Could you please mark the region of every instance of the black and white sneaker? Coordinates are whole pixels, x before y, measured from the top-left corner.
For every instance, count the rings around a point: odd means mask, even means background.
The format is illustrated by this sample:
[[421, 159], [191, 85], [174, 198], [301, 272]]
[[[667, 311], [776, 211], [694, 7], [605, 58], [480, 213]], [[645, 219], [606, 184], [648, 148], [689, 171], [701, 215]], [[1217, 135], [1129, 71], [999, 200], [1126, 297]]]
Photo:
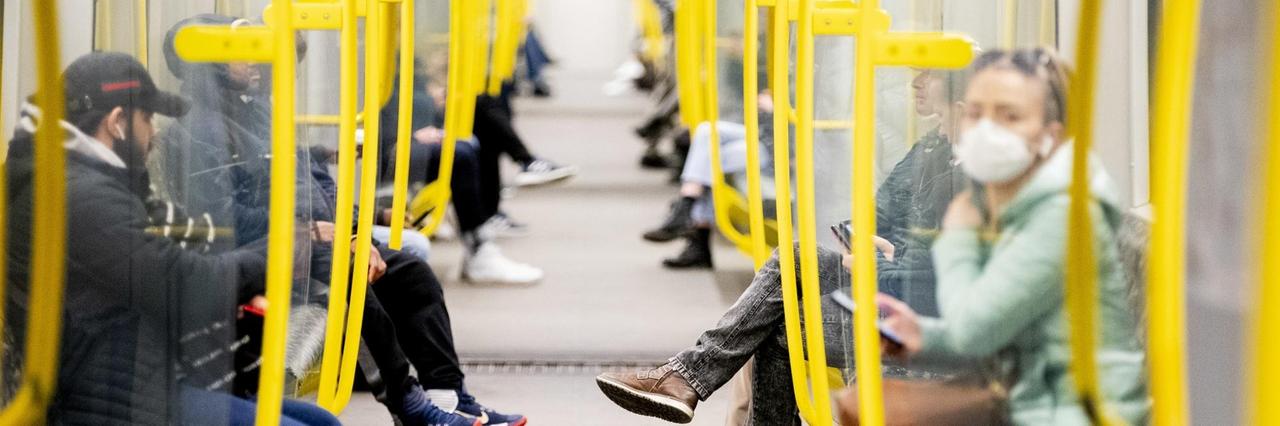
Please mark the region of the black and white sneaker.
[[540, 159], [535, 160], [523, 166], [522, 171], [515, 176], [515, 184], [519, 187], [537, 186], [562, 181], [574, 176], [577, 172], [577, 168], [573, 166], [562, 166], [546, 160]]

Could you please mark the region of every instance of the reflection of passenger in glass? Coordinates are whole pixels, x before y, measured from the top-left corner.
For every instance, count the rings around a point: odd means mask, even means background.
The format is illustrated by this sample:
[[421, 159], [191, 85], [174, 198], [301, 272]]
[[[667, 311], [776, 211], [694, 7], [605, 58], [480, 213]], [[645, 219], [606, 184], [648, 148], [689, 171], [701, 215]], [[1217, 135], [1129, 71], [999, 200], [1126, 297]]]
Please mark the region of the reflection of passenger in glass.
[[[888, 348], [891, 354], [922, 361], [954, 362], [965, 359], [995, 359], [1012, 380], [1008, 395], [1010, 415], [1015, 424], [1090, 424], [1091, 418], [1079, 401], [1070, 376], [1070, 348], [1063, 285], [1072, 150], [1065, 136], [1067, 105], [1067, 70], [1052, 52], [1039, 49], [988, 53], [977, 59], [966, 95], [961, 137], [955, 152], [965, 172], [979, 184], [954, 199], [943, 221], [943, 230], [932, 248], [937, 272], [938, 317], [918, 316], [911, 307], [887, 295], [878, 299], [887, 316], [886, 325], [904, 339], [904, 346]], [[1107, 408], [1130, 423], [1143, 424], [1149, 408], [1144, 375], [1144, 354], [1135, 337], [1137, 324], [1126, 300], [1126, 281], [1118, 259], [1116, 233], [1120, 220], [1119, 204], [1100, 162], [1090, 157], [1089, 183], [1094, 202], [1089, 206], [1097, 245], [1100, 327], [1098, 356], [1102, 396]]]
[[[781, 270], [776, 252], [757, 273], [748, 289], [720, 320], [717, 326], [703, 333], [696, 344], [673, 357], [669, 363], [657, 369], [636, 374], [603, 374], [596, 379], [604, 392], [618, 404], [634, 412], [679, 422], [690, 421], [696, 404], [720, 388], [754, 355], [756, 364], [753, 375], [752, 424], [789, 424], [798, 415], [793, 392], [784, 329]], [[927, 250], [940, 225], [946, 205], [964, 185], [952, 155], [951, 139], [960, 105], [956, 103], [965, 84], [965, 71], [921, 70], [912, 83], [917, 91], [916, 113], [937, 123], [895, 167], [877, 193], [878, 253], [880, 291], [905, 296], [925, 312], [934, 312], [932, 262]], [[828, 361], [831, 366], [846, 366], [851, 360], [850, 316], [826, 296], [822, 300]], [[843, 252], [819, 248], [819, 285], [823, 293], [848, 292], [848, 271], [842, 264]]]

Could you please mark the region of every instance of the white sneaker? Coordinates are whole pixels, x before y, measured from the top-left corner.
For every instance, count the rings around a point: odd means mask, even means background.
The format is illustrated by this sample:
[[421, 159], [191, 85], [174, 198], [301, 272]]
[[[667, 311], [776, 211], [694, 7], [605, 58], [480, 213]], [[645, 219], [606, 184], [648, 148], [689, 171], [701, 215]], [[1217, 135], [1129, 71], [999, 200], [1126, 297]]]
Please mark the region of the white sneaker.
[[577, 168], [573, 166], [564, 166], [542, 159], [536, 159], [522, 168], [522, 171], [516, 175], [514, 180], [517, 187], [535, 186], [552, 183], [564, 180], [574, 176], [577, 172]]
[[498, 212], [480, 226], [477, 232], [486, 240], [490, 240], [498, 238], [512, 238], [523, 237], [529, 235], [529, 229], [527, 225], [514, 221], [503, 212]]
[[503, 255], [498, 247], [491, 243], [484, 243], [477, 251], [466, 258], [462, 269], [462, 279], [469, 282], [476, 283], [505, 284], [532, 284], [541, 280], [544, 274], [542, 270], [532, 266], [510, 260]]

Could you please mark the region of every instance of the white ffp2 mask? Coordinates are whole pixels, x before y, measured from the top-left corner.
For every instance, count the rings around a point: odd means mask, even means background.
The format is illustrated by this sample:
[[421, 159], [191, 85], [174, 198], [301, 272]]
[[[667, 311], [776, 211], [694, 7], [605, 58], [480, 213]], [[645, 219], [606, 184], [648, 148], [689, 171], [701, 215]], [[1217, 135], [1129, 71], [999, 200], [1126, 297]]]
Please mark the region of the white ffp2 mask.
[[983, 119], [962, 134], [959, 143], [955, 149], [955, 155], [965, 173], [977, 181], [985, 183], [996, 183], [1009, 181], [1025, 171], [1032, 164], [1036, 157], [1047, 158], [1053, 147], [1052, 139], [1047, 134], [1042, 141], [1039, 152], [1033, 155], [1023, 137], [987, 119]]

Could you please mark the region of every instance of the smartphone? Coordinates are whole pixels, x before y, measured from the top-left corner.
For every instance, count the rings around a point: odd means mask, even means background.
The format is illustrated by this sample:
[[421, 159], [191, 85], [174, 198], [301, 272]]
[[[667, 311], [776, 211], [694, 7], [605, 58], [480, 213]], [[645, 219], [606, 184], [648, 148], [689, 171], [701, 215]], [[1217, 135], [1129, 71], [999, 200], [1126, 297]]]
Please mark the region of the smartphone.
[[843, 221], [830, 227], [836, 239], [843, 245], [847, 252], [851, 252], [851, 242], [853, 234], [850, 221]]
[[[848, 294], [847, 289], [841, 289], [831, 293], [832, 299], [839, 305], [851, 313], [855, 311], [856, 306], [850, 295]], [[902, 346], [904, 341], [894, 331], [890, 329], [881, 321], [877, 321], [877, 328], [882, 338], [894, 344]]]

